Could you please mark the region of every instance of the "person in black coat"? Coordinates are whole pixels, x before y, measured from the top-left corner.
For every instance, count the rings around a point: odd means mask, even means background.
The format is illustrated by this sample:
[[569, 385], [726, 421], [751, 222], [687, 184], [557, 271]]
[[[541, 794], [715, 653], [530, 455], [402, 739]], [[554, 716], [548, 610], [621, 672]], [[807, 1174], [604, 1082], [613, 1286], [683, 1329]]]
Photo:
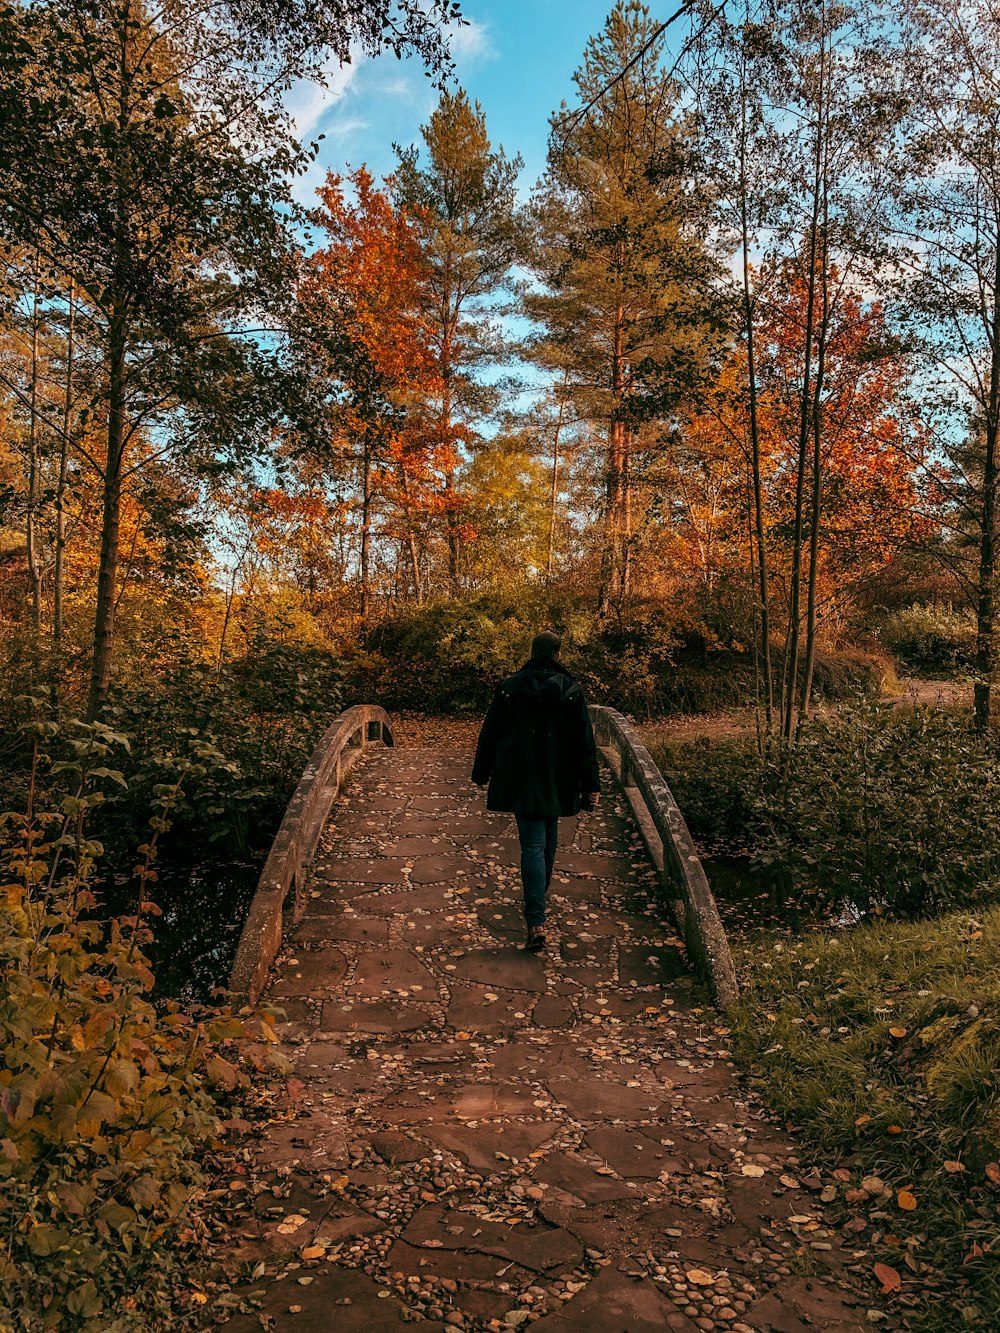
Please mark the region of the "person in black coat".
[[543, 949], [546, 899], [557, 847], [559, 817], [576, 815], [582, 808], [592, 808], [599, 798], [600, 780], [596, 746], [587, 706], [580, 686], [559, 662], [560, 637], [546, 630], [533, 638], [530, 661], [497, 687], [480, 733], [472, 775], [474, 783], [488, 786], [487, 809], [514, 813], [517, 819], [528, 949]]

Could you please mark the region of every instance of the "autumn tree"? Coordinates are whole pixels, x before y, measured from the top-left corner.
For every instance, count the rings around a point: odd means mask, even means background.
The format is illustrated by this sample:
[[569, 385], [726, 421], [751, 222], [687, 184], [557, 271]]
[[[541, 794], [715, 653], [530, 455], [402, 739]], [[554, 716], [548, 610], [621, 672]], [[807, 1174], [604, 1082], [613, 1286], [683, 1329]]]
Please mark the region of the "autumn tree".
[[938, 455], [950, 461], [946, 489], [954, 538], [941, 547], [969, 593], [977, 618], [974, 697], [977, 727], [985, 730], [989, 721], [996, 652], [1000, 380], [1000, 15], [986, 0], [919, 0], [910, 7], [902, 41], [897, 94], [906, 106], [906, 137], [897, 159], [899, 247], [896, 256], [898, 314], [921, 368], [918, 384], [923, 409], [934, 429]]
[[[224, 4], [167, 14], [132, 0], [10, 4], [0, 15], [0, 191], [6, 203], [0, 225], [5, 244], [38, 255], [40, 266], [75, 293], [77, 320], [86, 320], [102, 364], [102, 388], [92, 407], [104, 423], [104, 440], [89, 461], [102, 480], [101, 537], [88, 715], [99, 713], [110, 685], [118, 590], [122, 488], [134, 464], [134, 443], [156, 436], [161, 450], [219, 465], [228, 453], [257, 443], [274, 399], [253, 387], [267, 352], [231, 329], [272, 324], [288, 282], [289, 241], [275, 207], [290, 207], [289, 178], [305, 158], [277, 101], [294, 77], [319, 74], [328, 52], [347, 60], [352, 39], [368, 50], [414, 50], [440, 65], [443, 52], [440, 24], [455, 12], [445, 1], [381, 0], [371, 4]], [[54, 415], [44, 429], [64, 429]]]
[[711, 267], [703, 242], [705, 201], [692, 193], [688, 128], [676, 106], [677, 88], [662, 68], [665, 43], [640, 0], [619, 0], [599, 36], [591, 39], [574, 80], [582, 110], [576, 113], [565, 106], [553, 117], [547, 171], [534, 207], [538, 239], [537, 270], [546, 290], [527, 296], [527, 309], [543, 330], [534, 350], [540, 363], [565, 379], [579, 414], [589, 419], [606, 439], [604, 521], [598, 606], [601, 614], [621, 609], [630, 589], [635, 522], [634, 503], [643, 422], [669, 419], [711, 359], [711, 342], [706, 321]]
[[[771, 299], [757, 329], [757, 395], [755, 419], [740, 386], [746, 381], [745, 346], [737, 345], [713, 388], [700, 396], [698, 409], [665, 455], [657, 480], [671, 502], [666, 526], [672, 563], [689, 576], [693, 571], [710, 599], [727, 580], [740, 588], [742, 575], [753, 570], [759, 529], [756, 520], [758, 492], [762, 500], [763, 530], [774, 581], [784, 592], [772, 599], [787, 621], [791, 611], [790, 576], [795, 566], [796, 506], [798, 496], [801, 332], [809, 290], [795, 264], [766, 279]], [[828, 281], [837, 298], [829, 319], [819, 430], [822, 447], [819, 463], [824, 480], [815, 554], [817, 623], [840, 625], [853, 599], [871, 576], [928, 530], [919, 487], [920, 460], [926, 449], [926, 433], [912, 406], [906, 360], [890, 335], [882, 306], [864, 300], [834, 269]]]
[[[822, 432], [829, 339], [843, 292], [879, 273], [887, 246], [892, 177], [883, 164], [899, 118], [898, 100], [884, 78], [887, 12], [878, 2], [747, 1], [734, 9], [703, 6], [686, 78], [696, 109], [702, 159], [718, 199], [721, 237], [735, 246], [739, 279], [728, 295], [730, 328], [744, 350], [738, 359], [751, 436], [758, 660], [762, 664], [766, 728], [775, 710], [782, 734], [790, 740], [810, 706], [819, 617], [820, 550], [824, 512], [824, 460], [830, 453]], [[760, 470], [759, 373], [761, 325], [770, 319], [771, 285], [775, 280], [804, 292], [794, 373], [798, 407], [798, 442], [794, 471], [791, 559], [780, 692], [771, 678], [771, 579]]]
[[319, 192], [320, 207], [312, 214], [325, 242], [305, 259], [299, 290], [301, 349], [310, 359], [325, 404], [328, 458], [334, 468], [344, 463], [354, 475], [359, 496], [359, 611], [363, 624], [369, 621], [374, 527], [378, 500], [390, 501], [410, 556], [414, 596], [420, 597], [422, 579], [417, 544], [419, 512], [435, 506], [435, 477], [451, 467], [450, 451], [440, 460], [442, 445], [433, 424], [431, 403], [440, 393], [440, 377], [430, 314], [430, 276], [414, 221], [405, 209], [396, 207], [388, 190], [378, 190], [368, 170], [360, 167], [345, 180], [331, 174]]
[[511, 271], [524, 252], [524, 229], [516, 206], [515, 185], [522, 161], [491, 145], [482, 108], [461, 90], [444, 93], [422, 132], [423, 146], [397, 147], [396, 199], [415, 219], [430, 273], [430, 316], [440, 387], [436, 398], [437, 444], [443, 462], [447, 510], [448, 573], [452, 589], [458, 589], [465, 520], [459, 490], [460, 472], [474, 446], [482, 421], [498, 404], [497, 388], [483, 374], [508, 355], [497, 321], [498, 302], [511, 288]]

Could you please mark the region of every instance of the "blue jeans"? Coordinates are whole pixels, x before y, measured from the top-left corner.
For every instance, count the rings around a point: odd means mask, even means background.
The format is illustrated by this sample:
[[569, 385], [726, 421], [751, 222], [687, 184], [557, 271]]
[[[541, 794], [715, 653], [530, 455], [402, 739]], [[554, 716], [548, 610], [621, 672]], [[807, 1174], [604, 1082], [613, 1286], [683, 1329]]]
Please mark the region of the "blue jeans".
[[536, 819], [516, 816], [520, 845], [520, 867], [523, 887], [525, 920], [529, 928], [543, 926], [545, 920], [546, 894], [552, 875], [558, 839], [558, 818]]

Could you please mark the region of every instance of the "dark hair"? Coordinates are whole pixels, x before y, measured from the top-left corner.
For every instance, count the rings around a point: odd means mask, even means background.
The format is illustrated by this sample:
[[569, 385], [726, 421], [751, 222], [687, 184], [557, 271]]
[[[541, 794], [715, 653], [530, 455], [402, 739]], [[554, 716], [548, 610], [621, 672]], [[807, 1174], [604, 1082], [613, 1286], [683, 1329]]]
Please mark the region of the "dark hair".
[[561, 648], [561, 637], [553, 631], [546, 630], [534, 635], [531, 646], [531, 654], [532, 658], [555, 659]]

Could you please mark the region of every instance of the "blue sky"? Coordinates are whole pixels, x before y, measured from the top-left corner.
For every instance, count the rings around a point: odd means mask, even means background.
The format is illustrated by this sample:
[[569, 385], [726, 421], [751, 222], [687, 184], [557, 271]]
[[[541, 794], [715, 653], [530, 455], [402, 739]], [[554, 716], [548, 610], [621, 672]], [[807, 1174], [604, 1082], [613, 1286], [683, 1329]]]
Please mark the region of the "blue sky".
[[[580, 63], [587, 38], [601, 28], [614, 0], [464, 0], [462, 10], [470, 22], [451, 37], [457, 82], [483, 106], [492, 143], [502, 144], [510, 157], [519, 152], [526, 161], [519, 185], [525, 196], [544, 169], [549, 114], [564, 100], [575, 103], [571, 75]], [[350, 66], [328, 71], [329, 90], [300, 84], [285, 101], [305, 139], [325, 134], [317, 161], [298, 189], [299, 197], [308, 202], [326, 170], [366, 164], [378, 176], [394, 169], [393, 141], [405, 146], [419, 140], [419, 128], [433, 108], [437, 95], [418, 62], [387, 56], [374, 60], [358, 59]], [[650, 7], [657, 18], [661, 7], [654, 1]]]

